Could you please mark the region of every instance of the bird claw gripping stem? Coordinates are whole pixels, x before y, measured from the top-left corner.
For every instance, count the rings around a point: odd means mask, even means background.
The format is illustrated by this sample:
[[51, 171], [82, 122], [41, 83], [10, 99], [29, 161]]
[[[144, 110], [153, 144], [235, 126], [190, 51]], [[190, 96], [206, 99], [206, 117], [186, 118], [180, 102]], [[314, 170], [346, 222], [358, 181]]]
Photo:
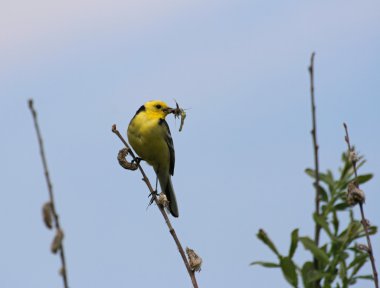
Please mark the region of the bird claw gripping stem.
[[132, 170], [133, 171], [138, 169], [138, 164], [141, 160], [140, 158], [133, 161], [131, 163], [126, 160], [129, 150], [128, 148], [124, 148], [119, 151], [118, 156], [117, 158], [120, 165], [124, 168], [128, 170]]
[[155, 200], [158, 196], [159, 195], [157, 191], [158, 190], [155, 190], [149, 194], [148, 197], [148, 198], [152, 197], [151, 198], [149, 201], [147, 208], [152, 205]]
[[136, 158], [132, 160], [131, 164], [137, 164], [138, 165], [143, 159], [139, 157], [134, 157]]

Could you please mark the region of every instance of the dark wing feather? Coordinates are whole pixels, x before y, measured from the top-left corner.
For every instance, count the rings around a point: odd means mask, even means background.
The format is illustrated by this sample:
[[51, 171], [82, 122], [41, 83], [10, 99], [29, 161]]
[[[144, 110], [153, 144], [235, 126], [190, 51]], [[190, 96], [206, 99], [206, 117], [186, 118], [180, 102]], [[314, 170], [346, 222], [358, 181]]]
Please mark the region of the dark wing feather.
[[141, 112], [147, 111], [146, 110], [146, 108], [143, 104], [136, 112], [135, 116], [139, 114]]
[[165, 137], [166, 138], [166, 142], [168, 146], [170, 154], [170, 169], [169, 171], [171, 175], [174, 175], [175, 158], [175, 154], [173, 141], [172, 139], [170, 130], [168, 125], [165, 119], [160, 119], [159, 122], [159, 124], [165, 126], [167, 131], [167, 133]]
[[143, 104], [136, 112], [134, 116], [131, 120], [130, 123], [131, 124], [135, 117], [140, 113], [146, 111], [146, 108]]

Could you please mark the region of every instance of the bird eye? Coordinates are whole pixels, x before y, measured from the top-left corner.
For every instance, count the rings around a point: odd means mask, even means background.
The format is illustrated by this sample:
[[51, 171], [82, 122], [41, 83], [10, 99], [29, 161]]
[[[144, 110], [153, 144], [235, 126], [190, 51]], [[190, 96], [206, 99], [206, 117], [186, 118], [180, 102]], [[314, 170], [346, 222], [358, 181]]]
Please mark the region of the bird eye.
[[155, 106], [157, 109], [161, 109], [162, 107], [162, 106], [158, 104]]

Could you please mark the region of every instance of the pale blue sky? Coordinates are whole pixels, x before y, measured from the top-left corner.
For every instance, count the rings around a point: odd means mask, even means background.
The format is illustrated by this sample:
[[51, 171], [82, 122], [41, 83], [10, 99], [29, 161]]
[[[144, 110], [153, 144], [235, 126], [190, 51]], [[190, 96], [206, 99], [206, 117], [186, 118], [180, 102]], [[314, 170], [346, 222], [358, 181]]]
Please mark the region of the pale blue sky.
[[[273, 255], [254, 237], [259, 228], [264, 228], [283, 252], [288, 250], [290, 230], [300, 226], [300, 235], [313, 234], [311, 215], [314, 208], [312, 182], [302, 171], [313, 164], [310, 113], [308, 64], [311, 52], [316, 51], [316, 89], [321, 169], [337, 169], [344, 146], [342, 121], [348, 122], [352, 140], [369, 161], [363, 170], [375, 173], [374, 181], [364, 186], [367, 196], [366, 212], [371, 222], [379, 225], [380, 177], [379, 129], [380, 117], [380, 5], [378, 1], [168, 1], [49, 1], [1, 0], [0, 5], [0, 126], [2, 133], [0, 197], [0, 226], [2, 230], [0, 253], [0, 287], [62, 287], [58, 274], [59, 259], [48, 252], [52, 234], [43, 227], [40, 210], [48, 195], [44, 181], [32, 119], [27, 107], [27, 99], [33, 97], [38, 110], [59, 212], [66, 235], [65, 241], [70, 287], [192, 287], [174, 244], [156, 207], [146, 209], [148, 192], [139, 174], [124, 171], [116, 162], [116, 153], [123, 146], [110, 130], [114, 122], [123, 133], [137, 109], [147, 100], [162, 99], [173, 105], [174, 98], [184, 107], [190, 108], [183, 132], [178, 132], [179, 122], [169, 119], [176, 150], [176, 169], [173, 181], [179, 203], [180, 215], [173, 223], [184, 245], [194, 248], [204, 260], [202, 272], [197, 275], [200, 287], [287, 287], [279, 271], [248, 266], [252, 260], [274, 260]], [[378, 235], [372, 239], [378, 262], [380, 258], [380, 241]], [[310, 255], [299, 249], [299, 261]], [[152, 169], [144, 166], [153, 180]]]

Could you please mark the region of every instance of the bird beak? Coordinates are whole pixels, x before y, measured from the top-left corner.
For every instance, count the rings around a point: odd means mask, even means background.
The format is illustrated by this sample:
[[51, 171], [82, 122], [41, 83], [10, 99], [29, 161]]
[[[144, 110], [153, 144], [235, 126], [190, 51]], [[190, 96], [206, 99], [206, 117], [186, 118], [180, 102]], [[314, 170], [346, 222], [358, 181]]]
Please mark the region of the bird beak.
[[174, 112], [175, 110], [175, 109], [168, 107], [164, 109], [164, 111], [166, 114], [170, 114]]

